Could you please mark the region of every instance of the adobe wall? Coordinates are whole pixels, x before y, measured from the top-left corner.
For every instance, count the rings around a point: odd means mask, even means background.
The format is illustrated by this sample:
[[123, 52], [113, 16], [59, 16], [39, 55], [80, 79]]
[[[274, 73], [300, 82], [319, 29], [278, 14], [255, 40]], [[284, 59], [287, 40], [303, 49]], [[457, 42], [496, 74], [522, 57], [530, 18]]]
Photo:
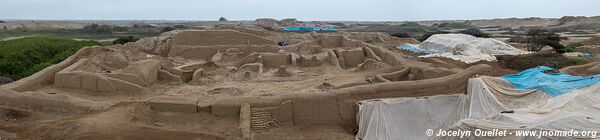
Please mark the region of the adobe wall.
[[294, 61], [291, 54], [277, 53], [254, 53], [245, 57], [237, 66], [238, 68], [244, 65], [245, 64], [256, 63], [260, 63], [262, 64], [264, 68], [278, 68], [283, 65], [288, 66], [294, 65]]
[[262, 56], [263, 62], [263, 66], [266, 68], [278, 68], [283, 65], [288, 66], [292, 65], [292, 55], [290, 54], [271, 53], [270, 53], [261, 53], [260, 56]]
[[349, 47], [361, 47], [364, 42], [357, 40], [351, 39], [345, 36], [341, 35], [322, 35], [318, 37], [318, 44], [322, 46], [324, 48], [330, 48]]
[[218, 102], [227, 102], [227, 104], [218, 103], [212, 105], [213, 115], [216, 111], [220, 115], [239, 115], [239, 109], [242, 103], [246, 103], [267, 102], [279, 101], [280, 103], [286, 100], [290, 100], [292, 104], [293, 121], [295, 125], [330, 124], [355, 124], [355, 120], [357, 110], [356, 103], [362, 100], [380, 98], [405, 97], [412, 97], [445, 94], [458, 94], [466, 92], [467, 83], [467, 79], [475, 76], [481, 74], [489, 73], [493, 68], [484, 64], [471, 67], [461, 72], [443, 77], [422, 80], [389, 82], [367, 85], [363, 85], [330, 91], [325, 93], [308, 93], [289, 95], [282, 97], [263, 98], [255, 97], [236, 98]]
[[[254, 107], [250, 106], [250, 129], [255, 132], [267, 131], [272, 128], [280, 126], [290, 126], [294, 125], [293, 120], [293, 113], [292, 106], [293, 106], [291, 101], [285, 101], [280, 104], [275, 106], [263, 107]], [[244, 113], [240, 115], [245, 115]]]
[[178, 45], [201, 46], [224, 45], [275, 45], [275, 42], [266, 38], [251, 34], [232, 30], [208, 30], [210, 31], [203, 30], [198, 31], [182, 31], [177, 34], [173, 37], [173, 45]]
[[343, 56], [345, 61], [344, 64], [349, 67], [355, 67], [364, 62], [365, 58], [365, 54], [361, 48], [357, 48], [349, 50], [344, 50]]
[[[131, 63], [125, 68], [116, 72], [117, 73], [106, 74], [110, 77], [122, 80], [131, 82], [132, 81], [141, 81], [141, 83], [132, 82], [144, 87], [149, 85], [155, 82], [158, 78], [158, 71], [161, 67], [160, 63], [162, 62], [158, 60], [147, 59], [149, 60], [143, 60]], [[133, 75], [136, 77], [126, 76], [124, 75]], [[125, 78], [128, 77], [130, 78]], [[126, 80], [129, 79], [131, 80]]]
[[384, 48], [375, 46], [367, 43], [362, 42], [360, 46], [364, 46], [370, 49], [386, 63], [388, 64], [395, 65], [401, 64], [401, 61], [406, 61], [404, 57], [403, 59], [402, 57], [397, 55], [393, 52]]
[[67, 58], [61, 62], [57, 64], [52, 65], [32, 75], [11, 83], [3, 85], [2, 86], [6, 88], [21, 92], [34, 90], [43, 87], [43, 86], [53, 84], [55, 80], [55, 74], [64, 69], [70, 66], [76, 62], [82, 57], [88, 55], [91, 51], [93, 49], [99, 48], [99, 46], [94, 46], [92, 47], [85, 47], [76, 52], [75, 54]]
[[95, 112], [102, 111], [107, 109], [113, 105], [112, 103], [95, 101], [77, 98], [67, 95], [53, 94], [49, 94], [37, 92], [17, 92], [10, 90], [4, 89], [0, 89], [0, 105], [13, 107], [22, 109], [45, 112], [52, 113], [80, 113]]
[[[144, 89], [142, 86], [133, 83], [118, 79], [109, 77], [109, 73], [104, 74], [93, 73], [81, 71], [73, 71], [82, 65], [88, 62], [88, 59], [80, 59], [79, 61], [55, 74], [54, 85], [58, 87], [63, 87], [76, 89], [80, 89], [95, 92], [105, 92], [128, 93], [142, 93]], [[124, 78], [139, 79], [139, 77], [119, 77]]]
[[196, 105], [197, 99], [192, 98], [174, 97], [156, 97], [145, 101], [149, 106], [152, 110], [160, 112], [179, 112], [194, 113], [198, 111], [198, 106]]
[[319, 45], [320, 45], [324, 48], [333, 48], [342, 47], [343, 38], [344, 37], [340, 35], [332, 36], [334, 35], [326, 36], [327, 35], [323, 35], [319, 37]]
[[251, 28], [247, 27], [234, 26], [230, 25], [222, 25], [220, 26], [219, 26], [215, 29], [224, 29], [233, 30], [245, 33], [248, 33], [259, 36], [264, 37], [268, 36], [269, 34], [268, 32], [264, 30]]
[[206, 59], [206, 60], [210, 59], [220, 50], [225, 50], [229, 48], [237, 48], [246, 54], [249, 54], [253, 52], [278, 52], [279, 48], [274, 45], [223, 45], [205, 46], [201, 46], [179, 45], [175, 45], [170, 47], [171, 48], [167, 56], [172, 57], [180, 56], [189, 59]]

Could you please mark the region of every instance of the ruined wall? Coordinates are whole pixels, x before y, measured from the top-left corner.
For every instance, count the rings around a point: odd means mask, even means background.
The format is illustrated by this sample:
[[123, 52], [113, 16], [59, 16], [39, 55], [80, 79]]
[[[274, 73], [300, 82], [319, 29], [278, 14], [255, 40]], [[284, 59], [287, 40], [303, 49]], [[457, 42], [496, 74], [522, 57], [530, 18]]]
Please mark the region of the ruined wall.
[[106, 102], [100, 102], [77, 98], [67, 95], [51, 94], [36, 92], [17, 92], [9, 90], [4, 89], [0, 89], [0, 105], [13, 107], [22, 109], [45, 112], [52, 113], [82, 113], [102, 111], [107, 109], [113, 104]]
[[239, 31], [239, 32], [248, 33], [259, 36], [264, 37], [268, 36], [269, 34], [270, 33], [266, 31], [263, 29], [258, 29], [246, 27], [235, 26], [231, 25], [222, 25], [215, 28], [217, 29], [221, 29], [221, 30], [225, 29]]
[[202, 46], [198, 46], [180, 45], [176, 45], [171, 47], [171, 49], [168, 54], [169, 57], [174, 57], [178, 56], [183, 57], [189, 59], [211, 59], [213, 55], [214, 55], [220, 50], [224, 51], [229, 48], [235, 48], [240, 49], [243, 53], [248, 54], [255, 52], [277, 52], [280, 50], [274, 45], [224, 45]]
[[323, 36], [319, 36], [319, 45], [320, 45], [324, 48], [333, 48], [342, 47], [343, 38], [344, 38], [343, 36], [339, 35], [334, 36], [332, 35], [329, 36], [325, 35], [321, 35]]
[[150, 60], [143, 60], [131, 63], [130, 65], [125, 68], [114, 73], [106, 74], [110, 77], [126, 81], [131, 82], [144, 87], [149, 85], [155, 82], [158, 78], [158, 70], [159, 70], [161, 66], [160, 65], [161, 61], [148, 59]]
[[260, 56], [262, 56], [263, 62], [263, 66], [266, 68], [278, 68], [283, 65], [289, 66], [292, 65], [292, 55], [290, 54], [271, 53], [270, 53], [261, 53]]
[[239, 115], [239, 109], [242, 103], [248, 103], [252, 104], [258, 102], [282, 102], [288, 100], [292, 101], [292, 111], [294, 123], [296, 125], [327, 124], [355, 124], [357, 107], [356, 102], [361, 100], [381, 98], [404, 97], [412, 97], [445, 94], [458, 94], [466, 92], [467, 83], [467, 79], [476, 75], [489, 73], [492, 69], [490, 66], [483, 64], [470, 67], [462, 72], [442, 77], [429, 79], [412, 81], [402, 81], [381, 83], [369, 85], [364, 85], [335, 90], [323, 93], [305, 93], [297, 95], [287, 95], [284, 97], [263, 98], [253, 97], [242, 97], [235, 99], [228, 99], [212, 106], [213, 114], [217, 114], [222, 116], [233, 115]]
[[194, 113], [198, 111], [198, 106], [196, 105], [197, 99], [192, 98], [174, 97], [157, 97], [150, 99], [146, 102], [150, 107], [152, 110], [160, 112], [177, 112]]
[[[111, 73], [102, 74], [79, 71], [74, 70], [83, 65], [89, 61], [88, 59], [81, 59], [81, 60], [55, 74], [54, 84], [58, 87], [63, 87], [76, 89], [80, 89], [95, 92], [106, 92], [129, 93], [143, 93], [143, 87], [130, 82], [106, 76], [106, 75]], [[120, 77], [123, 78], [128, 78], [126, 77]]]
[[284, 125], [290, 126], [293, 125], [293, 109], [292, 111], [293, 106], [291, 101], [285, 101], [280, 104], [275, 106], [263, 107], [250, 107], [250, 126], [251, 130], [255, 132], [266, 131], [272, 128]]
[[225, 45], [275, 45], [275, 42], [266, 38], [251, 34], [232, 30], [211, 30], [209, 31], [183, 31], [177, 34], [173, 38], [173, 45], [179, 45], [200, 46]]
[[98, 48], [100, 46], [96, 46], [92, 47], [85, 47], [81, 49], [73, 55], [59, 63], [48, 67], [32, 75], [14, 82], [7, 84], [1, 86], [20, 92], [34, 90], [42, 87], [43, 86], [53, 84], [55, 80], [55, 74], [60, 71], [78, 61], [80, 57], [88, 55], [92, 49]]
[[343, 56], [345, 61], [344, 64], [349, 67], [355, 67], [361, 63], [364, 62], [365, 58], [365, 54], [361, 48], [356, 48], [354, 49], [348, 50], [344, 50]]
[[384, 48], [375, 46], [367, 43], [365, 43], [363, 41], [362, 45], [370, 49], [381, 58], [384, 62], [388, 64], [395, 65], [401, 64], [401, 61], [405, 61], [405, 58], [398, 56], [393, 52]]

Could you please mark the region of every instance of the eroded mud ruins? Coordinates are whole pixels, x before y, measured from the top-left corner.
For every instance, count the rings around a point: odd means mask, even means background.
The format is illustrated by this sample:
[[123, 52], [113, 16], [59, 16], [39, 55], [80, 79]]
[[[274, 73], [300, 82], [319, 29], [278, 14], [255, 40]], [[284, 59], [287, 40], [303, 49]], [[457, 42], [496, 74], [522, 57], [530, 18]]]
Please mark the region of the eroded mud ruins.
[[276, 139], [287, 136], [299, 138], [353, 139], [357, 124], [357, 102], [369, 99], [395, 97], [411, 97], [446, 94], [462, 94], [466, 92], [467, 79], [479, 75], [493, 75], [498, 72], [488, 65], [482, 64], [469, 67], [443, 67], [420, 61], [401, 53], [391, 50], [389, 46], [395, 46], [408, 41], [382, 33], [370, 32], [285, 32], [271, 31], [249, 26], [227, 26], [223, 25], [203, 30], [170, 31], [157, 37], [151, 37], [123, 45], [85, 47], [64, 61], [24, 79], [0, 87], [0, 104], [14, 109], [3, 109], [4, 112], [11, 111], [19, 115], [4, 117], [16, 120], [5, 125], [13, 125], [21, 136], [56, 139], [65, 138], [79, 139], [88, 138], [162, 138], [166, 139], [189, 138], [214, 139]]

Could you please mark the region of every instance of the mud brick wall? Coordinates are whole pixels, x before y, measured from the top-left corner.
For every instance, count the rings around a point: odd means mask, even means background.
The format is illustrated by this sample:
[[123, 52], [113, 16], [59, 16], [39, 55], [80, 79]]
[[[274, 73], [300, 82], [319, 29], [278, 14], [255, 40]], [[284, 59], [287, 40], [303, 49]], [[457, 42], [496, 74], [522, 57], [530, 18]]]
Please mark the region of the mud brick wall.
[[275, 45], [275, 42], [266, 38], [262, 37], [253, 34], [238, 32], [240, 31], [228, 30], [214, 30], [210, 31], [183, 31], [177, 34], [173, 39], [173, 45], [192, 45], [201, 46], [222, 45]]
[[240, 102], [236, 104], [231, 104], [225, 107], [221, 105], [213, 106], [213, 114], [227, 115], [239, 117], [239, 111], [241, 104], [248, 101], [257, 102], [277, 101], [282, 102], [286, 100], [291, 100], [292, 104], [291, 108], [292, 112], [292, 117], [294, 125], [308, 125], [321, 124], [330, 125], [349, 124], [351, 125], [356, 123], [357, 102], [362, 100], [379, 98], [402, 97], [412, 97], [445, 94], [458, 94], [466, 92], [467, 83], [467, 79], [472, 77], [477, 74], [488, 73], [493, 69], [487, 65], [476, 65], [461, 72], [447, 76], [437, 78], [412, 81], [400, 81], [357, 86], [319, 93], [305, 93], [294, 95], [289, 95], [289, 97], [257, 98], [252, 98], [232, 99], [224, 102]]
[[291, 54], [287, 54], [271, 53], [264, 53], [260, 55], [263, 57], [263, 66], [266, 68], [278, 68], [283, 65], [289, 66], [292, 65], [292, 58]]
[[345, 62], [344, 64], [349, 67], [354, 67], [358, 65], [363, 62], [364, 62], [365, 58], [365, 54], [361, 48], [356, 48], [358, 49], [345, 50], [343, 54], [343, 55]]
[[190, 59], [211, 59], [219, 50], [223, 51], [229, 48], [236, 48], [240, 49], [243, 53], [248, 54], [255, 52], [277, 52], [280, 50], [276, 46], [272, 45], [219, 45], [209, 46], [187, 45], [173, 45], [169, 51], [168, 56], [171, 57], [179, 56]]
[[366, 43], [362, 43], [362, 45], [367, 47], [369, 48], [382, 59], [383, 59], [384, 62], [388, 64], [395, 65], [402, 63], [400, 62], [405, 58], [402, 58], [398, 56], [393, 52], [384, 48], [371, 45]]
[[343, 36], [321, 36], [319, 42], [320, 45], [324, 48], [333, 48], [342, 47]]
[[176, 103], [158, 102], [149, 102], [148, 104], [152, 110], [162, 112], [180, 112], [193, 113], [197, 112], [197, 106], [194, 104], [180, 104]]
[[282, 125], [293, 125], [293, 102], [291, 101], [286, 101], [276, 106], [272, 106], [257, 108], [251, 108], [252, 112], [268, 112], [272, 117], [277, 119], [281, 126]]
[[340, 110], [337, 98], [301, 98], [292, 100], [293, 104], [293, 118], [295, 123], [302, 124], [335, 124], [340, 123]]
[[211, 112], [212, 114], [217, 116], [232, 117], [238, 117], [240, 114], [240, 109], [241, 105], [229, 104], [216, 104], [211, 106]]

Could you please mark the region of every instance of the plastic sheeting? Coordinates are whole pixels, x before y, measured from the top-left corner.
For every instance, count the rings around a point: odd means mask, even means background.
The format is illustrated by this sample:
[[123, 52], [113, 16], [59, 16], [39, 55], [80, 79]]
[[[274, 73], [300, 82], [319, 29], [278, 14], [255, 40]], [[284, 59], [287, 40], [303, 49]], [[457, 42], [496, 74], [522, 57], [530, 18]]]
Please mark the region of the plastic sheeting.
[[588, 86], [596, 83], [600, 81], [600, 75], [584, 77], [568, 75], [563, 73], [555, 73], [547, 74], [543, 71], [551, 71], [555, 69], [549, 67], [543, 66], [539, 66], [539, 67], [528, 69], [518, 73], [504, 76], [500, 77], [511, 83], [515, 88], [520, 89], [534, 89], [541, 90], [548, 94], [552, 96], [557, 96], [570, 91]]
[[283, 30], [286, 31], [334, 31], [337, 29], [330, 27], [325, 28], [319, 27], [307, 27], [302, 26], [298, 27], [284, 27]]
[[579, 57], [593, 57], [594, 55], [593, 54], [588, 52], [589, 53], [584, 53], [576, 55]]
[[400, 45], [394, 47], [401, 50], [412, 52], [415, 53], [426, 53], [428, 54], [435, 53], [435, 52], [424, 50], [418, 48], [414, 45], [410, 44], [404, 44]]
[[444, 57], [449, 58], [467, 63], [471, 63], [483, 60], [490, 61], [495, 61], [496, 59], [495, 55], [515, 55], [524, 54], [528, 53], [528, 52], [515, 48], [501, 41], [489, 38], [478, 38], [470, 35], [462, 34], [437, 34], [430, 37], [419, 45], [414, 47], [418, 49], [430, 52], [435, 52], [427, 55], [419, 56], [420, 58], [437, 57]]
[[[521, 90], [513, 88], [509, 82], [501, 78], [484, 76], [482, 77], [469, 79], [468, 84], [467, 94], [443, 95], [414, 98], [400, 98], [360, 101], [358, 118], [359, 131], [356, 136], [357, 139], [372, 140], [417, 139], [460, 139], [459, 137], [439, 137], [426, 135], [427, 129], [432, 129], [436, 133], [440, 130], [457, 130], [466, 131], [504, 129], [513, 134], [505, 136], [478, 137], [472, 134], [461, 139], [536, 139], [538, 136], [516, 136], [515, 132], [522, 130], [536, 130], [567, 131], [571, 130], [578, 131], [600, 131], [600, 105], [600, 84], [596, 84], [583, 88], [574, 90], [556, 97], [552, 97], [540, 90]], [[541, 138], [546, 139], [559, 139], [592, 138], [590, 137], [574, 137], [555, 136]], [[514, 113], [500, 113], [511, 109]]]

